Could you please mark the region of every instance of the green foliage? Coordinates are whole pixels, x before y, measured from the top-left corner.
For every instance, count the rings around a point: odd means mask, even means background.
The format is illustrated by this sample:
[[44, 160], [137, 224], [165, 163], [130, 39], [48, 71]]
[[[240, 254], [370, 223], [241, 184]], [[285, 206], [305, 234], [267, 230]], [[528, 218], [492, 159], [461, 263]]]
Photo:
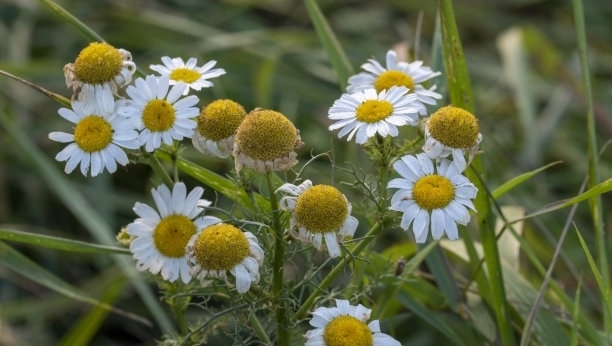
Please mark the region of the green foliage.
[[[510, 1], [503, 5], [488, 2], [356, 1], [350, 4], [320, 1], [213, 2], [166, 0], [139, 2], [41, 0], [0, 4], [0, 227], [0, 344], [118, 345], [139, 344], [182, 345], [202, 344], [263, 345], [303, 344], [313, 309], [333, 305], [333, 299], [347, 299], [373, 309], [372, 318], [381, 320], [381, 329], [406, 345], [515, 345], [610, 345], [611, 302], [605, 221], [609, 221], [612, 160], [601, 138], [612, 137], [609, 48], [610, 29], [605, 17], [607, 2], [595, 1], [583, 10], [581, 0], [565, 3]], [[260, 106], [281, 111], [294, 123], [306, 145], [294, 170], [265, 175], [247, 171], [236, 174], [233, 160], [205, 158], [186, 142], [148, 154], [140, 152], [131, 157], [133, 163], [113, 174], [90, 178], [60, 172], [64, 165], [53, 160], [60, 147], [47, 138], [49, 132], [67, 128], [56, 110], [70, 105], [61, 70], [88, 42], [96, 40], [130, 50], [142, 77], [148, 64], [157, 64], [161, 56], [197, 57], [199, 62], [213, 60], [228, 72], [200, 95], [200, 107], [217, 98], [232, 98], [250, 110]], [[395, 177], [390, 165], [401, 156], [421, 150], [421, 128], [401, 129], [398, 138], [386, 138], [361, 147], [328, 131], [327, 109], [341, 96], [349, 78], [367, 58], [383, 61], [385, 52], [391, 48], [444, 73], [435, 82], [444, 97], [437, 105], [452, 104], [472, 111], [478, 118], [484, 142], [466, 174], [479, 188], [473, 222], [459, 230], [461, 241], [439, 240], [416, 246], [410, 233], [399, 230], [400, 216], [388, 210], [390, 196], [385, 183]], [[266, 252], [260, 282], [243, 295], [219, 280], [204, 288], [197, 282], [172, 284], [136, 269], [129, 251], [116, 245], [115, 234], [134, 219], [134, 202], [150, 202], [149, 188], [178, 181], [205, 188], [205, 198], [214, 202], [208, 212], [255, 234]], [[287, 234], [291, 215], [279, 209], [281, 194], [274, 191], [284, 183], [305, 180], [336, 186], [347, 196], [360, 223], [354, 238], [342, 244], [342, 257], [331, 259]], [[583, 180], [589, 181], [585, 192], [579, 189]]]

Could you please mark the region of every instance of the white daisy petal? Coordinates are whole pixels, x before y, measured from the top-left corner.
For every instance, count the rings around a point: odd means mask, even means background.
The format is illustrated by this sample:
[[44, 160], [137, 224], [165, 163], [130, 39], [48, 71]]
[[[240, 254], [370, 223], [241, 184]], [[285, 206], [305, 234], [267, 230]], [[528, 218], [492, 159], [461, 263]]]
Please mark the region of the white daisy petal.
[[[392, 196], [389, 209], [402, 212], [400, 227], [405, 230], [412, 229], [417, 243], [424, 243], [427, 239], [427, 235], [431, 232], [433, 239], [440, 239], [445, 233], [452, 241], [459, 238], [457, 224], [467, 225], [471, 216], [468, 209], [474, 209], [471, 199], [476, 197], [477, 191], [476, 187], [455, 167], [453, 162], [445, 158], [437, 158], [435, 166], [432, 159], [423, 153], [413, 156], [408, 154], [393, 164], [395, 171], [402, 177], [390, 180], [386, 188], [398, 189]], [[439, 196], [448, 196], [450, 200], [445, 205], [441, 204], [444, 198], [440, 199]]]
[[[365, 345], [368, 341], [371, 346], [400, 346], [399, 342], [388, 335], [381, 332], [380, 325], [378, 320], [373, 320], [368, 324], [372, 310], [367, 308], [360, 304], [356, 306], [350, 305], [349, 301], [337, 299], [335, 301], [336, 307], [319, 307], [313, 311], [310, 325], [315, 329], [308, 330], [305, 335], [306, 339], [305, 345], [310, 346], [324, 346], [330, 344], [348, 344]], [[330, 332], [330, 329], [341, 328], [343, 327], [349, 330], [354, 330], [365, 329], [371, 331], [371, 338], [363, 340], [356, 334], [346, 335], [348, 334]], [[340, 321], [338, 321], [334, 328], [328, 328], [329, 324], [340, 316], [344, 318]], [[343, 317], [352, 317], [349, 320]]]

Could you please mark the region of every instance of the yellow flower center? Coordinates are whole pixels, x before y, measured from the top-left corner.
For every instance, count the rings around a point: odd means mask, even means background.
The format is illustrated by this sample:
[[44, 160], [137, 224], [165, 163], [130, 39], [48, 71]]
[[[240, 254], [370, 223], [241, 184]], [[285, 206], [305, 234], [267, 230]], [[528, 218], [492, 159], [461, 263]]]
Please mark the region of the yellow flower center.
[[94, 42], [80, 52], [74, 64], [74, 74], [78, 80], [90, 84], [100, 84], [112, 81], [120, 72], [122, 67], [123, 61], [121, 54], [116, 48], [106, 43]]
[[81, 120], [76, 125], [74, 133], [74, 139], [77, 146], [87, 153], [96, 152], [106, 148], [112, 140], [113, 130], [110, 123], [103, 118], [96, 115], [89, 115]]
[[253, 159], [265, 161], [272, 161], [286, 156], [295, 149], [298, 134], [297, 130], [290, 120], [280, 113], [272, 110], [256, 109], [249, 114], [242, 122], [238, 128], [236, 134], [235, 141], [243, 153]]
[[412, 77], [401, 71], [395, 70], [389, 70], [380, 74], [374, 82], [374, 86], [379, 94], [382, 90], [387, 90], [394, 86], [404, 86], [408, 88], [410, 92], [414, 92], [414, 83]]
[[166, 131], [172, 127], [175, 121], [175, 110], [169, 102], [161, 99], [153, 99], [147, 103], [143, 111], [142, 119], [146, 128], [153, 132], [162, 132]]
[[413, 197], [416, 203], [422, 208], [429, 211], [446, 207], [453, 199], [455, 195], [455, 190], [450, 180], [443, 176], [432, 174], [423, 177], [416, 181], [413, 188]]
[[326, 346], [373, 346], [373, 338], [372, 333], [368, 326], [363, 322], [354, 317], [344, 315], [335, 318], [327, 324], [324, 330], [323, 338]]
[[473, 114], [461, 108], [452, 106], [446, 106], [441, 108], [431, 115], [427, 123], [427, 127], [432, 137], [448, 147], [467, 149], [473, 147], [477, 142], [479, 131], [478, 121]]
[[367, 100], [359, 105], [356, 110], [356, 117], [359, 121], [367, 123], [374, 123], [384, 119], [391, 115], [393, 111], [393, 107], [391, 103], [385, 100]]
[[201, 110], [198, 120], [198, 132], [205, 137], [216, 142], [235, 134], [237, 128], [246, 116], [246, 113], [243, 107], [239, 104], [231, 100], [225, 99], [223, 100], [217, 100], [209, 104]]
[[172, 71], [169, 77], [171, 79], [177, 81], [181, 81], [187, 83], [192, 83], [200, 79], [201, 75], [200, 73], [194, 70], [184, 67], [180, 68], [177, 68]]
[[327, 233], [336, 230], [342, 226], [348, 214], [348, 204], [345, 198], [337, 188], [327, 185], [316, 185], [303, 192], [297, 199], [294, 212], [298, 223], [304, 227], [312, 233]]
[[241, 262], [249, 255], [250, 249], [248, 240], [243, 232], [234, 226], [229, 224], [217, 224], [208, 227], [200, 233], [194, 245], [194, 256], [198, 263], [206, 270], [229, 270]]
[[184, 256], [185, 252], [185, 248], [189, 240], [196, 232], [196, 227], [193, 221], [186, 216], [181, 214], [172, 214], [162, 219], [154, 229], [153, 234], [154, 243], [158, 251], [166, 257], [177, 258]]

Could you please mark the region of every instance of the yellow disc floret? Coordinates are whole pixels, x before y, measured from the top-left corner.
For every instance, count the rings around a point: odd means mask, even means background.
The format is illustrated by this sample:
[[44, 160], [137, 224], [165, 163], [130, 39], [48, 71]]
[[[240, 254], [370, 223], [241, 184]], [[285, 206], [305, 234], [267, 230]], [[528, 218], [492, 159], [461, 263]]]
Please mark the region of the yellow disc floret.
[[231, 269], [240, 263], [249, 255], [250, 251], [249, 243], [247, 238], [243, 232], [234, 226], [229, 224], [218, 224], [207, 227], [200, 233], [194, 245], [194, 256], [198, 263], [203, 268], [207, 270], [216, 270], [218, 271]]
[[395, 70], [389, 70], [380, 74], [375, 81], [374, 84], [375, 90], [379, 93], [383, 90], [387, 90], [394, 86], [403, 86], [408, 88], [410, 92], [414, 92], [414, 82], [412, 77], [401, 71]]
[[368, 326], [363, 322], [352, 316], [342, 315], [344, 316], [338, 316], [328, 323], [324, 330], [323, 337], [326, 346], [373, 346], [373, 338], [372, 333]]
[[238, 128], [236, 134], [235, 142], [242, 153], [255, 160], [270, 161], [287, 156], [295, 149], [298, 138], [298, 132], [293, 123], [282, 114], [273, 110], [257, 109], [251, 112], [242, 122]]
[[79, 148], [88, 153], [97, 152], [107, 147], [112, 140], [113, 130], [110, 123], [103, 118], [96, 115], [89, 115], [78, 122], [75, 128], [74, 137], [75, 142]]
[[455, 195], [455, 190], [450, 180], [443, 176], [433, 174], [431, 175], [426, 175], [415, 182], [413, 189], [413, 196], [415, 203], [424, 209], [430, 211], [434, 209], [444, 208], [452, 201]]
[[177, 258], [184, 256], [185, 252], [185, 248], [189, 240], [196, 232], [196, 227], [193, 221], [185, 215], [179, 214], [172, 214], [162, 219], [154, 229], [153, 234], [154, 243], [157, 250], [166, 257]]
[[461, 108], [452, 106], [446, 106], [441, 108], [431, 115], [427, 123], [427, 127], [432, 137], [445, 145], [454, 148], [468, 149], [474, 146], [478, 142], [479, 126], [476, 117], [471, 113]]
[[394, 109], [392, 104], [385, 100], [367, 100], [359, 105], [356, 110], [356, 116], [357, 120], [367, 123], [375, 123], [386, 118], [392, 114]]
[[315, 185], [302, 193], [297, 199], [294, 212], [298, 223], [312, 233], [327, 233], [339, 229], [343, 224], [348, 214], [348, 203], [343, 195], [339, 190], [332, 186], [326, 185]]
[[181, 81], [187, 83], [192, 83], [200, 79], [201, 78], [201, 74], [195, 70], [183, 67], [184, 68], [177, 68], [172, 71], [169, 77], [171, 79], [177, 81]]
[[98, 42], [94, 42], [82, 50], [74, 63], [74, 74], [78, 80], [90, 84], [100, 84], [113, 81], [114, 77], [118, 75], [122, 69], [123, 59], [121, 53], [114, 47], [106, 43]]
[[225, 99], [217, 100], [202, 108], [198, 121], [198, 131], [200, 135], [216, 142], [234, 135], [238, 127], [247, 115], [243, 107], [239, 104], [231, 100]]
[[169, 102], [161, 99], [153, 99], [147, 103], [143, 110], [142, 119], [146, 128], [153, 132], [163, 132], [168, 130], [174, 125], [175, 119], [175, 110]]

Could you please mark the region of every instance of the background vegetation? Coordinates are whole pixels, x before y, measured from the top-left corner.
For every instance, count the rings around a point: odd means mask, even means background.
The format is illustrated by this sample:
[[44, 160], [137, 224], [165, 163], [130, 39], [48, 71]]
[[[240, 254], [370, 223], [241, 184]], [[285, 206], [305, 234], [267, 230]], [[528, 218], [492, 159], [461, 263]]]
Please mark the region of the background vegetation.
[[[551, 203], [577, 195], [587, 172], [586, 106], [577, 52], [576, 28], [570, 0], [518, 0], [492, 1], [466, 0], [453, 3], [470, 76], [477, 115], [484, 138], [481, 146], [488, 175], [487, 186], [492, 190], [517, 175], [554, 162], [559, 162], [498, 199], [500, 205], [522, 206], [529, 214]], [[224, 96], [242, 103], [246, 109], [261, 107], [282, 111], [300, 130], [307, 149], [301, 158], [330, 150], [332, 143], [326, 111], [342, 91], [302, 1], [99, 0], [85, 1], [66, 0], [57, 2], [115, 46], [128, 49], [141, 70], [160, 62], [160, 56], [198, 57], [199, 61], [214, 60], [227, 71], [201, 99], [200, 105]], [[95, 325], [83, 326], [78, 323], [93, 307], [58, 293], [0, 262], [0, 345], [79, 344], [77, 331], [91, 329], [84, 343], [95, 345], [150, 345], [162, 335], [159, 326], [148, 326], [124, 315], [112, 313]], [[317, 1], [355, 70], [371, 56], [383, 61], [386, 51], [394, 46], [444, 73], [442, 55], [434, 55], [437, 1], [374, 1]], [[37, 0], [0, 0], [0, 68], [68, 98], [62, 70], [89, 41]], [[43, 177], [41, 169], [0, 126], [0, 229], [16, 229], [97, 243], [103, 235], [93, 233], [83, 220], [75, 216]], [[567, 208], [532, 218], [516, 228], [535, 257], [547, 268], [568, 216], [575, 223], [563, 244], [560, 258], [551, 277], [577, 305], [582, 314], [598, 329], [610, 332], [610, 327], [602, 324], [605, 305], [574, 228], [580, 231], [593, 255], [597, 249], [588, 204], [582, 203], [572, 215]], [[2, 257], [9, 253], [8, 246], [95, 298], [153, 321], [133, 286], [107, 254], [79, 254], [0, 241]], [[407, 291], [419, 304], [392, 305], [382, 325], [406, 345], [448, 343], [453, 335], [478, 334], [476, 339], [487, 345], [486, 325], [462, 331], [461, 309], [451, 309], [423, 265], [416, 273], [424, 278]], [[612, 136], [612, 44], [612, 9], [605, 0], [584, 2], [598, 148], [603, 148], [599, 162], [602, 181], [612, 176], [612, 152], [605, 147]], [[69, 179], [113, 229], [106, 238], [134, 219], [132, 205], [148, 194], [149, 188], [157, 183], [146, 165], [131, 165], [115, 174], [86, 179], [74, 172]], [[16, 121], [28, 140], [51, 160], [62, 146], [47, 139], [48, 132], [66, 128], [65, 121], [57, 115], [58, 103], [9, 78], [0, 78], [0, 111]], [[497, 244], [535, 293], [542, 284], [543, 275], [510, 236]], [[569, 334], [575, 321], [556, 293], [550, 291], [542, 313], [558, 320]], [[337, 162], [350, 162], [368, 172], [367, 157], [353, 144], [333, 139]], [[513, 302], [512, 321], [517, 331], [523, 329], [524, 311], [529, 312], [535, 295]], [[317, 183], [330, 183], [331, 173], [329, 162], [313, 163], [304, 175]], [[185, 157], [217, 172], [229, 170], [225, 161], [205, 159], [190, 148]], [[404, 232], [391, 228], [375, 245], [380, 251], [409, 238]], [[610, 195], [602, 195], [606, 235], [611, 231]], [[368, 204], [353, 201], [356, 215], [367, 213]], [[460, 270], [462, 261], [452, 252], [448, 257]], [[206, 190], [206, 199], [219, 199], [210, 188]], [[446, 92], [443, 78], [437, 79], [441, 91]], [[356, 194], [348, 185], [342, 192]], [[363, 234], [368, 225], [361, 225], [358, 234]], [[604, 249], [611, 248], [607, 235]], [[64, 164], [51, 162], [62, 170]]]

